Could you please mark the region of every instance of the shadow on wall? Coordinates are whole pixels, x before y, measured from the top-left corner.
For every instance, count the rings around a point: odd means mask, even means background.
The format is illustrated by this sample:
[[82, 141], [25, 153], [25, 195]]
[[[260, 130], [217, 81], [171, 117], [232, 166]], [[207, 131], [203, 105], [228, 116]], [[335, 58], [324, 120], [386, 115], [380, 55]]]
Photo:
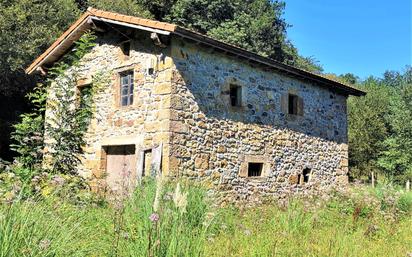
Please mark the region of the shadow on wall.
[[250, 64], [239, 62], [219, 53], [212, 54], [192, 51], [181, 48], [178, 57], [174, 56], [176, 67], [181, 76], [179, 84], [185, 84], [187, 87], [178, 87], [177, 97], [185, 104], [185, 108], [191, 109], [192, 115], [196, 115], [196, 108], [208, 118], [217, 121], [225, 120], [231, 122], [238, 122], [258, 126], [265, 130], [276, 129], [288, 129], [311, 136], [338, 143], [347, 143], [346, 96], [339, 95], [331, 91], [268, 71], [265, 71], [258, 67], [250, 67]]

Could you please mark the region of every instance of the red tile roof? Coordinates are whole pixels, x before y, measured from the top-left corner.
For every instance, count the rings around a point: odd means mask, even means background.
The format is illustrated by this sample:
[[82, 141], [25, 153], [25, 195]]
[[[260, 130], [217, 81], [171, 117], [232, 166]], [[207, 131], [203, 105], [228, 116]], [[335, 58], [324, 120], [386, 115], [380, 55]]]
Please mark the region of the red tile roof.
[[88, 8], [86, 12], [75, 22], [42, 54], [26, 69], [27, 74], [31, 74], [44, 64], [51, 64], [58, 60], [70, 47], [86, 30], [91, 28], [91, 23], [88, 18], [99, 19], [105, 19], [114, 22], [120, 22], [145, 28], [158, 30], [194, 40], [199, 42], [222, 50], [238, 57], [247, 59], [270, 67], [276, 70], [296, 77], [314, 82], [335, 91], [350, 95], [363, 95], [367, 94], [363, 91], [337, 81], [329, 79], [320, 75], [281, 63], [240, 48], [211, 38], [207, 36], [178, 26], [173, 24], [114, 13], [91, 8]]

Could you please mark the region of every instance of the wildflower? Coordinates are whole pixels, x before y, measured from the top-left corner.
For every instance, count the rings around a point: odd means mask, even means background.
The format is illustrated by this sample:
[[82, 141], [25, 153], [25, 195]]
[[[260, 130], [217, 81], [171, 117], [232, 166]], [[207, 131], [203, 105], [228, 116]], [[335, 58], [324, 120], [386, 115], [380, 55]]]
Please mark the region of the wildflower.
[[159, 220], [159, 215], [156, 213], [152, 213], [149, 217], [150, 220], [155, 223], [156, 222]]
[[160, 199], [163, 188], [164, 182], [165, 182], [163, 176], [159, 174], [156, 178], [156, 192], [154, 201], [153, 205], [153, 209], [156, 213], [158, 211], [160, 203]]
[[127, 238], [128, 240], [130, 236], [129, 233], [123, 231], [121, 234], [122, 237], [127, 240]]
[[187, 193], [182, 193], [180, 189], [180, 184], [178, 183], [176, 187], [176, 188], [173, 199], [175, 206], [180, 210], [181, 214], [185, 213], [186, 212], [187, 202]]
[[57, 186], [61, 186], [65, 183], [65, 179], [62, 177], [57, 175], [53, 177], [51, 181], [52, 184]]
[[209, 226], [212, 222], [215, 216], [215, 213], [211, 212], [207, 212], [209, 213], [206, 213], [205, 218], [203, 224], [204, 227], [209, 227]]
[[44, 239], [40, 241], [39, 244], [39, 248], [42, 250], [46, 250], [48, 247], [49, 249], [49, 247], [51, 243], [51, 241], [47, 239]]

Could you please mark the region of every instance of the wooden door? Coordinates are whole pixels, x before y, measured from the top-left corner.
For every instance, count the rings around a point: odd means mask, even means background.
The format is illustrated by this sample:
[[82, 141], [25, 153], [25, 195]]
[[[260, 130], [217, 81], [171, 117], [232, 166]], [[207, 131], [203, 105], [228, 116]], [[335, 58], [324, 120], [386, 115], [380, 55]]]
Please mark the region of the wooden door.
[[116, 194], [123, 194], [127, 195], [131, 193], [134, 189], [136, 185], [137, 176], [136, 171], [136, 166], [135, 145], [122, 145], [120, 146], [111, 146], [107, 147], [107, 159], [106, 169], [107, 175], [106, 180], [110, 190]]

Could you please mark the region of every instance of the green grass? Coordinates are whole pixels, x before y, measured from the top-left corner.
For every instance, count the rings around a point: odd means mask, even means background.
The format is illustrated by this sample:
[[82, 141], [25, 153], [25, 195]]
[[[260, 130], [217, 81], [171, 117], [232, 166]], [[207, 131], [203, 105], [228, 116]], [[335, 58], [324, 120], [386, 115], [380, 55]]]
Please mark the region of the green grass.
[[[284, 204], [280, 207], [274, 204], [267, 204], [256, 208], [240, 209], [234, 207], [214, 208], [206, 198], [206, 192], [202, 188], [185, 184], [182, 191], [187, 193], [187, 205], [183, 209], [184, 201], [177, 206], [174, 201], [175, 184], [169, 183], [163, 186], [157, 195], [160, 203], [154, 212], [153, 205], [156, 195], [156, 183], [148, 182], [135, 192], [132, 198], [125, 203], [117, 202], [105, 205], [92, 204], [79, 206], [57, 198], [38, 201], [27, 201], [0, 205], [0, 257], [7, 256], [408, 256], [412, 251], [412, 194], [385, 188], [371, 189], [357, 189], [349, 194], [337, 194], [329, 200], [320, 199], [308, 201], [296, 199]], [[159, 221], [153, 221], [148, 218], [154, 213], [158, 213]]]

